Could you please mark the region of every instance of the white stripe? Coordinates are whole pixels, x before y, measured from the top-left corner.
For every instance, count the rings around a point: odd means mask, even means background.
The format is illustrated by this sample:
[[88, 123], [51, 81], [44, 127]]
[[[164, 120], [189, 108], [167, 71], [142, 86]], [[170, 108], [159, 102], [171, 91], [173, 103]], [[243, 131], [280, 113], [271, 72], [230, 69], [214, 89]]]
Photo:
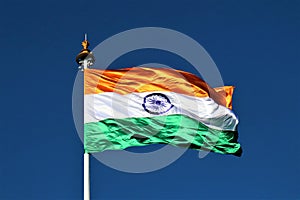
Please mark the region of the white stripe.
[[[120, 118], [143, 117], [153, 117], [158, 115], [148, 113], [143, 107], [144, 97], [155, 92], [131, 93], [126, 95], [122, 95], [111, 92], [104, 92], [106, 93], [84, 95], [85, 104], [84, 117], [84, 123], [95, 122], [109, 118], [115, 118], [120, 119]], [[238, 120], [234, 113], [229, 109], [216, 103], [214, 100], [208, 97], [197, 97], [179, 94], [172, 92], [158, 92], [165, 95], [166, 95], [174, 106], [167, 112], [159, 115], [183, 114], [195, 119], [209, 127], [219, 130], [226, 130], [235, 131], [238, 123]]]

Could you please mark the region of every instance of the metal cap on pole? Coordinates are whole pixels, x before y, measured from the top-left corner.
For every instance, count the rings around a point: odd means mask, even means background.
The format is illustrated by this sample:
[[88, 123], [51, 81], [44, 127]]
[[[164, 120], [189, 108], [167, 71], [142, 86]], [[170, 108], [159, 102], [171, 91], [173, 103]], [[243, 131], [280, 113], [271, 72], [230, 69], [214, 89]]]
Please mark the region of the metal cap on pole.
[[82, 71], [88, 67], [92, 66], [94, 64], [95, 60], [93, 53], [88, 49], [89, 45], [90, 45], [87, 39], [87, 34], [85, 34], [85, 38], [83, 42], [82, 41], [82, 45], [83, 49], [80, 52], [76, 57], [76, 61], [79, 65], [79, 69], [83, 70]]

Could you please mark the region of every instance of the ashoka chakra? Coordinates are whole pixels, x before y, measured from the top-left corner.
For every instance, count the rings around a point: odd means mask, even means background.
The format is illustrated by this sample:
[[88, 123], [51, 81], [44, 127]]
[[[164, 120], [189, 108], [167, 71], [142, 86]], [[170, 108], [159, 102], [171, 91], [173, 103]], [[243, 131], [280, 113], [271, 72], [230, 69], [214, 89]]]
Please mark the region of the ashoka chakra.
[[170, 101], [168, 97], [164, 94], [160, 93], [152, 93], [144, 97], [144, 102], [143, 104], [144, 110], [152, 114], [158, 115], [161, 114], [168, 112], [173, 106]]

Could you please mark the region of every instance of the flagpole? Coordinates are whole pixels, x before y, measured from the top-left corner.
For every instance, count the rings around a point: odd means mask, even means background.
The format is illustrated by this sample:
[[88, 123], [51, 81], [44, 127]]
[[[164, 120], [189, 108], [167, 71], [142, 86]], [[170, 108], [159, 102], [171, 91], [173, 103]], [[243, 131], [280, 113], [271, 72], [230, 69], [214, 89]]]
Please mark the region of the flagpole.
[[90, 180], [89, 163], [89, 153], [84, 153], [84, 200], [90, 200]]
[[[90, 200], [90, 172], [89, 168], [90, 170], [89, 163], [89, 153], [85, 152], [84, 153], [84, 200]], [[87, 59], [84, 59], [83, 64], [84, 69], [82, 70], [85, 70], [88, 66], [88, 64]], [[84, 79], [84, 87], [85, 85], [85, 77]], [[85, 41], [87, 41], [86, 39], [86, 35], [85, 37]]]
[[[76, 62], [80, 65], [79, 68], [84, 74], [84, 70], [91, 66], [92, 66], [95, 61], [95, 59], [91, 51], [88, 49], [89, 43], [87, 39], [87, 34], [85, 34], [85, 38], [83, 42], [82, 43], [83, 48], [76, 58]], [[84, 165], [83, 169], [84, 173], [84, 181], [83, 185], [84, 189], [84, 195], [83, 193], [84, 198], [82, 199], [86, 200], [90, 200], [90, 175], [89, 156], [90, 156], [88, 152], [84, 149]], [[85, 77], [84, 79], [84, 85], [85, 83]], [[83, 138], [84, 140], [84, 135]]]

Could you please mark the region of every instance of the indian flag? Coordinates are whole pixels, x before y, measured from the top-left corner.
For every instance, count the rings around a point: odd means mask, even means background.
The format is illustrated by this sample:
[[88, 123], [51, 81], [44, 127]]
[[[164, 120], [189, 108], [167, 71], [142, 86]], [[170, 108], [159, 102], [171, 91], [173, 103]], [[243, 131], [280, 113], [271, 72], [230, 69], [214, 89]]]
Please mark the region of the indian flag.
[[91, 153], [100, 152], [106, 150], [119, 150], [135, 146], [142, 146], [159, 143], [226, 154], [232, 154], [240, 156], [242, 151], [240, 145], [237, 141], [237, 131], [238, 119], [232, 111], [232, 103], [233, 86], [226, 86], [218, 88], [211, 88], [200, 78], [190, 73], [178, 70], [163, 68], [155, 68], [138, 67], [114, 70], [84, 69], [84, 146], [86, 153]]

